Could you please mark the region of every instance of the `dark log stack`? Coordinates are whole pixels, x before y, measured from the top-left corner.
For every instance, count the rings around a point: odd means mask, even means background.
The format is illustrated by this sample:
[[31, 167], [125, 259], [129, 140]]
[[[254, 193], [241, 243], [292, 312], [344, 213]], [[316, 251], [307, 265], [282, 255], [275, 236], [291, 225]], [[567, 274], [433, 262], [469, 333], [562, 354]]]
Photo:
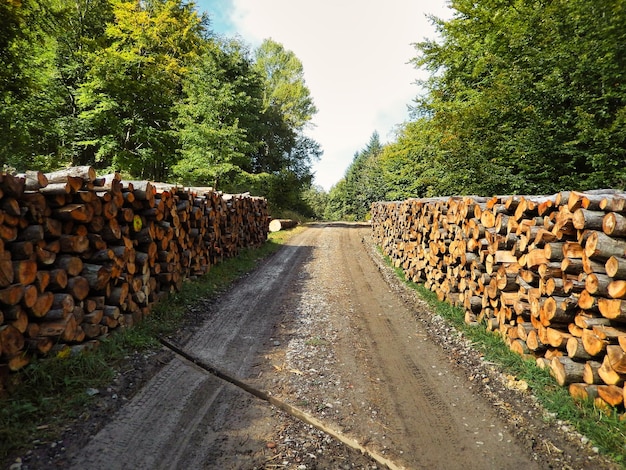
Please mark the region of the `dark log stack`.
[[245, 195], [225, 195], [208, 188], [193, 188], [143, 181], [123, 181], [117, 173], [97, 178], [92, 167], [77, 167], [53, 173], [29, 172], [22, 175], [0, 174], [0, 369], [18, 370], [28, 364], [33, 355], [70, 348], [79, 349], [93, 345], [97, 339], [115, 328], [131, 326], [150, 313], [151, 306], [163, 295], [180, 289], [184, 279], [204, 274], [223, 258], [235, 256], [241, 248], [261, 245], [267, 239], [268, 219], [266, 200]]
[[626, 370], [626, 193], [611, 190], [585, 192], [564, 192], [549, 196], [500, 196], [491, 198], [465, 197], [412, 199], [401, 202], [375, 203], [372, 207], [372, 224], [374, 238], [396, 267], [402, 268], [407, 279], [422, 283], [442, 300], [464, 308], [466, 323], [481, 325], [499, 334], [513, 351], [536, 360], [538, 366], [548, 368], [560, 385], [569, 386], [571, 395], [591, 398], [601, 407], [624, 407]]

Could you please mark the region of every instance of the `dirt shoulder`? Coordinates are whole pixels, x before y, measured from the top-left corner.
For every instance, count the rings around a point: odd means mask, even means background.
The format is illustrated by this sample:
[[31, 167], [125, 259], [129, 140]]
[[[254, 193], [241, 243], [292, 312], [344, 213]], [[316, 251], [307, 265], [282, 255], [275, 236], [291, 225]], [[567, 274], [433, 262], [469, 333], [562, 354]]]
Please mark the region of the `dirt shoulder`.
[[[528, 392], [521, 392], [435, 316], [385, 266], [369, 239], [370, 227], [362, 224], [320, 224], [311, 226], [216, 301], [190, 306], [190, 323], [170, 340], [199, 358], [299, 409], [391, 461], [398, 468], [560, 468], [612, 468], [572, 432], [547, 419]], [[102, 404], [91, 416], [71, 426], [61, 441], [35, 445], [17, 468], [107, 468], [234, 468], [246, 469], [383, 468], [379, 462], [338, 442], [327, 434], [275, 408], [165, 349], [154, 355], [133, 357], [108, 390], [101, 390]]]

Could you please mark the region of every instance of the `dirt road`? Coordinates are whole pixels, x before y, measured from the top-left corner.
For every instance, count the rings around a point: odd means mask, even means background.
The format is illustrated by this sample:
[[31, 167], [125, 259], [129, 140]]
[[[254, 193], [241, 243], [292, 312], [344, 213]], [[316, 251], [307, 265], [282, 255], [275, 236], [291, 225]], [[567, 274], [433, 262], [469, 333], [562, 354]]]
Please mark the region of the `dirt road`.
[[[484, 469], [489, 468], [566, 468], [566, 455], [578, 452], [571, 443], [560, 442], [558, 452], [542, 452], [541, 427], [520, 433], [520, 424], [538, 425], [529, 418], [509, 419], [502, 413], [510, 407], [484, 399], [485, 376], [457, 367], [454, 352], [446, 351], [431, 341], [415, 309], [420, 307], [406, 302], [386, 283], [363, 240], [369, 236], [370, 227], [357, 224], [319, 224], [310, 227], [214, 303], [204, 307], [203, 323], [170, 339], [195, 357], [298, 408], [380, 456], [389, 459], [396, 468]], [[174, 356], [103, 428], [69, 458], [72, 469], [243, 469], [384, 468], [380, 463], [223, 380], [179, 356]], [[585, 455], [570, 468], [585, 468]]]

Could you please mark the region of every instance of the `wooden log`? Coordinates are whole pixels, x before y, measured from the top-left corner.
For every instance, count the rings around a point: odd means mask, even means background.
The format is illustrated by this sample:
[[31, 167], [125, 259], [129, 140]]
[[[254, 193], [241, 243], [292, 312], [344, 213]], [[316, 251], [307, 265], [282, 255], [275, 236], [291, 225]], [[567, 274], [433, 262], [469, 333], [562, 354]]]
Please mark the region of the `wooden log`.
[[595, 314], [591, 314], [584, 312], [578, 312], [578, 313], [574, 320], [575, 324], [581, 328], [586, 329], [590, 329], [597, 325], [610, 325], [611, 321], [610, 320], [600, 316], [596, 316]]
[[33, 283], [35, 281], [37, 274], [37, 262], [30, 260], [22, 260], [18, 261], [14, 261], [13, 264], [14, 278], [14, 282], [19, 283], [25, 285]]
[[61, 245], [61, 251], [64, 253], [73, 253], [78, 254], [86, 252], [89, 248], [89, 239], [85, 236], [64, 234], [60, 237], [59, 241]]
[[28, 285], [24, 286], [24, 290], [21, 302], [22, 306], [29, 308], [33, 306], [36, 302], [38, 296], [38, 292], [37, 288], [33, 283]]
[[546, 332], [547, 344], [551, 346], [556, 349], [562, 350], [566, 350], [568, 340], [572, 337], [569, 333], [563, 331], [555, 328], [547, 327]]
[[550, 369], [551, 374], [555, 379], [559, 385], [564, 386], [574, 383], [579, 383], [583, 382], [584, 363], [576, 362], [569, 358], [563, 356], [561, 357], [556, 357], [551, 360]]
[[7, 305], [16, 305], [22, 300], [24, 289], [21, 284], [14, 284], [0, 290], [0, 303]]
[[611, 406], [615, 407], [621, 405], [624, 400], [624, 391], [623, 387], [619, 387], [616, 385], [598, 385], [597, 390], [598, 396]]
[[76, 166], [48, 173], [45, 174], [49, 185], [57, 183], [66, 183], [69, 178], [78, 178], [86, 182], [93, 182], [96, 178], [96, 173], [92, 166]]
[[602, 316], [611, 320], [622, 322], [626, 322], [626, 300], [618, 299], [612, 299], [598, 298], [598, 307]]
[[598, 372], [602, 365], [600, 362], [591, 360], [590, 361], [586, 361], [585, 365], [585, 369], [583, 373], [583, 381], [587, 384], [602, 384], [603, 382]]
[[622, 374], [626, 374], [626, 354], [620, 346], [616, 345], [608, 345], [606, 349], [606, 354], [608, 358], [610, 364], [613, 369], [618, 373]]
[[82, 272], [83, 268], [83, 261], [79, 257], [71, 255], [62, 255], [58, 256], [54, 263], [55, 267], [65, 270], [67, 275], [72, 276], [78, 275]]
[[273, 219], [269, 224], [269, 232], [276, 232], [287, 229], [295, 227], [298, 223], [297, 221], [290, 219]]
[[68, 204], [55, 209], [54, 208], [53, 215], [58, 219], [64, 221], [90, 222], [94, 215], [93, 205], [85, 204]]
[[594, 231], [590, 235], [585, 244], [585, 254], [590, 258], [594, 260], [598, 260], [604, 263], [612, 256], [621, 257], [625, 257], [626, 253], [626, 241], [612, 238], [602, 232]]
[[76, 299], [81, 301], [86, 298], [89, 294], [90, 287], [89, 282], [85, 277], [79, 276], [75, 276], [68, 279], [67, 291]]
[[575, 400], [582, 401], [593, 401], [598, 395], [597, 386], [584, 383], [573, 383], [569, 385], [568, 390], [570, 394]]
[[111, 279], [111, 267], [102, 265], [85, 263], [81, 272], [81, 276], [86, 279], [90, 288], [96, 291], [102, 291]]
[[44, 292], [39, 294], [35, 302], [32, 306], [28, 308], [29, 313], [35, 317], [40, 318], [46, 315], [47, 312], [51, 309], [54, 302], [54, 294], [51, 292]]
[[607, 290], [610, 297], [614, 299], [622, 299], [626, 298], [626, 280], [614, 280], [609, 283]]
[[25, 347], [27, 350], [35, 352], [41, 355], [44, 355], [50, 352], [54, 344], [54, 342], [51, 338], [47, 337], [35, 337], [31, 338], [25, 338]]
[[24, 191], [36, 191], [47, 186], [48, 184], [48, 180], [44, 173], [40, 171], [27, 170], [25, 173], [15, 175], [19, 178], [24, 178]]
[[575, 211], [573, 215], [573, 223], [575, 228], [579, 230], [587, 229], [594, 230], [603, 230], [603, 221], [605, 214], [603, 211], [592, 211], [585, 209], [580, 208]]
[[45, 322], [40, 324], [40, 328], [39, 335], [43, 337], [55, 337], [60, 338], [64, 333], [67, 326], [67, 320], [60, 320], [58, 321]]
[[11, 261], [10, 256], [4, 256], [0, 261], [0, 287], [6, 287], [14, 283], [14, 270], [13, 265]]
[[612, 212], [605, 215], [603, 219], [602, 225], [602, 229], [605, 234], [614, 237], [626, 237], [626, 219], [623, 215]]
[[16, 328], [13, 325], [0, 325], [0, 351], [2, 355], [9, 356], [14, 356], [22, 350], [24, 346], [24, 338], [22, 333]]
[[609, 356], [604, 356], [601, 367], [598, 369], [598, 373], [604, 384], [609, 385], [617, 385], [621, 386], [624, 382], [624, 374], [621, 374], [614, 370], [610, 363]]
[[620, 258], [612, 256], [606, 261], [605, 266], [606, 274], [613, 279], [621, 279], [626, 280], [626, 258]]
[[583, 360], [589, 360], [593, 358], [585, 349], [583, 343], [582, 338], [572, 336], [568, 339], [566, 347], [568, 355], [570, 358], [582, 361]]
[[585, 288], [589, 293], [589, 294], [601, 296], [608, 296], [608, 287], [611, 281], [610, 277], [606, 275], [597, 273], [591, 273], [586, 277], [585, 282]]
[[595, 357], [601, 355], [605, 351], [607, 346], [609, 342], [605, 339], [599, 337], [591, 330], [585, 329], [583, 331], [582, 338], [583, 346], [585, 350], [590, 356]]
[[585, 288], [580, 294], [578, 300], [578, 306], [583, 309], [590, 311], [598, 311], [597, 297], [592, 296]]

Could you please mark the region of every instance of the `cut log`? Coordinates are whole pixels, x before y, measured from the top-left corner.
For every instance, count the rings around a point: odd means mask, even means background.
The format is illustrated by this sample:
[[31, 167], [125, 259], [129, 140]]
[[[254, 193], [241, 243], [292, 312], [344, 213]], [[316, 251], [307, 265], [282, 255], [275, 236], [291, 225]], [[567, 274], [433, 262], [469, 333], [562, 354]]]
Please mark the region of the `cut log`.
[[626, 259], [613, 256], [611, 256], [605, 264], [606, 275], [614, 279], [622, 279], [626, 280]]
[[591, 385], [584, 383], [571, 383], [568, 389], [570, 394], [575, 400], [584, 401], [593, 401], [598, 396], [597, 387], [596, 385]]
[[608, 356], [605, 356], [602, 362], [602, 366], [598, 369], [598, 373], [603, 382], [607, 385], [616, 385], [621, 386], [624, 382], [624, 375], [619, 373], [613, 369], [610, 363]]
[[622, 257], [626, 256], [626, 241], [612, 238], [602, 232], [593, 231], [587, 240], [585, 246], [585, 254], [590, 258], [594, 260], [599, 260], [605, 263], [611, 256]]
[[22, 300], [24, 289], [21, 284], [15, 284], [0, 290], [0, 303], [7, 305], [16, 305]]
[[78, 178], [86, 182], [93, 182], [96, 178], [96, 173], [92, 166], [77, 166], [44, 174], [49, 184], [62, 183], [66, 183], [69, 178]]
[[608, 345], [606, 349], [606, 353], [611, 366], [616, 372], [622, 374], [626, 374], [626, 354], [620, 346], [616, 345]]
[[624, 388], [614, 385], [598, 385], [597, 390], [598, 396], [611, 406], [618, 406], [622, 404], [624, 400]]
[[568, 339], [566, 349], [567, 349], [568, 357], [578, 360], [589, 360], [593, 357], [585, 350], [583, 343], [582, 338], [572, 336]]
[[37, 274], [37, 262], [30, 260], [22, 260], [13, 262], [14, 278], [14, 282], [19, 283], [24, 285], [31, 284], [35, 281]]
[[68, 283], [67, 290], [74, 298], [80, 301], [86, 298], [89, 294], [90, 287], [89, 283], [87, 279], [81, 276], [75, 276], [68, 279]]
[[83, 268], [83, 261], [79, 257], [70, 255], [62, 255], [57, 257], [54, 264], [56, 267], [65, 270], [67, 275], [72, 276], [78, 275], [82, 272]]
[[626, 237], [626, 219], [623, 215], [612, 212], [605, 215], [602, 224], [602, 229], [605, 234], [614, 237]]
[[591, 330], [585, 329], [583, 331], [582, 338], [583, 346], [585, 350], [590, 356], [595, 357], [601, 355], [605, 351], [607, 346], [609, 342], [606, 340], [599, 337]]
[[594, 361], [586, 361], [585, 365], [585, 369], [583, 373], [583, 381], [587, 384], [602, 384], [603, 382], [598, 372], [602, 365], [600, 362]]
[[51, 292], [44, 292], [38, 296], [35, 302], [28, 310], [34, 317], [39, 318], [43, 317], [47, 312], [51, 309], [54, 302], [54, 294]]
[[616, 299], [612, 299], [598, 298], [598, 307], [602, 315], [607, 318], [613, 320], [622, 322], [626, 322], [626, 300]]
[[567, 357], [556, 357], [551, 360], [550, 367], [551, 375], [553, 376], [559, 385], [563, 386], [578, 382], [578, 383], [583, 382], [584, 363], [576, 362]]
[[24, 348], [24, 336], [18, 329], [11, 325], [0, 325], [0, 352], [6, 356], [13, 356], [19, 353]]
[[272, 219], [269, 224], [269, 232], [276, 232], [287, 229], [295, 227], [299, 223], [297, 221], [289, 219]]
[[581, 230], [585, 229], [590, 230], [603, 230], [603, 221], [605, 214], [603, 211], [592, 211], [585, 209], [580, 208], [575, 211], [572, 218], [575, 229]]

